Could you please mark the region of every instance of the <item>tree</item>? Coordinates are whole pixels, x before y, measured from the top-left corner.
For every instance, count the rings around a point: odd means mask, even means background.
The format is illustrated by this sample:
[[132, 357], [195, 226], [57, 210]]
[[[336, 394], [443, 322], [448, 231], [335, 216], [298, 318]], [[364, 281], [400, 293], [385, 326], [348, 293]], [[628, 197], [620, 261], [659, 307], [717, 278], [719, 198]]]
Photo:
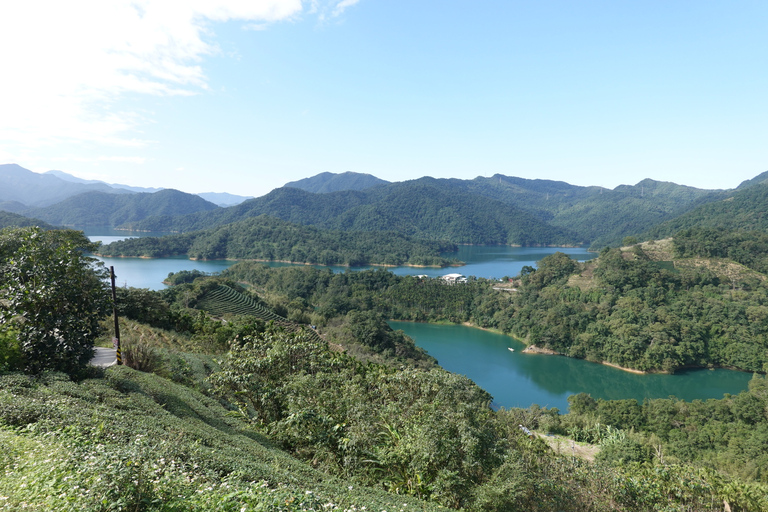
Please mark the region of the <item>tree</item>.
[[108, 271], [97, 260], [86, 255], [84, 251], [94, 251], [98, 245], [91, 242], [81, 232], [72, 230], [57, 230], [45, 231], [36, 227], [10, 228], [0, 231], [0, 331], [15, 332], [21, 352], [21, 369], [30, 373], [54, 370], [72, 373], [82, 368], [93, 356], [93, 343], [98, 333], [100, 321], [109, 310], [110, 300], [107, 284]]

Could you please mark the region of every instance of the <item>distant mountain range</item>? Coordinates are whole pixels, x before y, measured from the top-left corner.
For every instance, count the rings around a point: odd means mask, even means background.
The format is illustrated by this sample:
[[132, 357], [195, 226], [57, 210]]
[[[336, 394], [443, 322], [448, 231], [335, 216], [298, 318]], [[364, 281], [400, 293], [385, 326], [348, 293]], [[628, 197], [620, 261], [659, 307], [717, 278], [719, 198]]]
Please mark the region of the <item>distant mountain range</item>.
[[196, 212], [208, 212], [219, 209], [220, 207], [198, 196], [171, 189], [163, 189], [153, 193], [139, 193], [119, 194], [100, 192], [88, 192], [70, 197], [58, 203], [42, 208], [29, 208], [17, 213], [41, 219], [52, 224], [64, 226], [93, 227], [107, 226], [114, 227], [156, 216], [180, 216]]
[[[62, 171], [54, 170], [43, 173], [36, 173], [28, 170], [16, 164], [0, 164], [0, 210], [17, 212], [30, 207], [46, 207], [76, 195], [88, 192], [102, 192], [112, 194], [153, 193], [163, 190], [158, 188], [135, 187], [119, 184], [108, 184], [102, 181], [82, 179]], [[210, 202], [220, 206], [232, 206], [252, 197], [242, 196], [226, 193], [207, 192], [195, 194]]]
[[624, 185], [611, 189], [570, 185], [561, 181], [526, 179], [500, 175], [469, 180], [424, 178], [392, 183], [367, 174], [349, 172], [340, 174], [325, 173], [289, 183], [261, 197], [222, 207], [195, 195], [173, 190], [129, 189], [79, 179], [56, 170], [41, 175], [12, 164], [0, 166], [0, 209], [58, 225], [104, 225], [142, 231], [187, 232], [212, 228], [265, 214], [295, 224], [338, 231], [393, 231], [410, 237], [470, 244], [563, 245], [591, 244], [593, 248], [620, 244], [624, 236], [649, 237], [666, 236], [681, 228], [702, 225], [768, 230], [768, 173], [764, 173], [732, 190], [707, 190], [647, 179], [631, 186]]

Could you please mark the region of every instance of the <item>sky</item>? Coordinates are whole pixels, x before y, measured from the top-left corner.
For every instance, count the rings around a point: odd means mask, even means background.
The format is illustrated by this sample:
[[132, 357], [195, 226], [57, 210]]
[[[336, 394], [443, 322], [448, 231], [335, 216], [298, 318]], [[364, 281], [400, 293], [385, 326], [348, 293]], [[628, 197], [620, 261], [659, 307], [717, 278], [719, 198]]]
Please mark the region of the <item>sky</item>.
[[729, 188], [768, 170], [768, 2], [688, 0], [601, 1], [433, 0], [27, 0], [0, 3], [0, 163], [16, 163], [35, 172], [59, 169], [81, 178], [138, 186], [259, 196], [288, 182], [324, 173], [364, 172], [391, 182], [426, 176], [467, 179], [498, 174], [612, 188], [648, 178], [708, 189]]

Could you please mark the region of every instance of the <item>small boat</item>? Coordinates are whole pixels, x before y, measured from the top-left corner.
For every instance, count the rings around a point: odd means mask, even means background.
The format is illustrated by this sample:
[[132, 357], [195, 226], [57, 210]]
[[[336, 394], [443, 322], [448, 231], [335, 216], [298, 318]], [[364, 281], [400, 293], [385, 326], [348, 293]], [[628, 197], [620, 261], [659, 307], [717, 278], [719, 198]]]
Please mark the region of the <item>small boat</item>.
[[508, 348], [509, 351], [514, 352], [514, 348]]

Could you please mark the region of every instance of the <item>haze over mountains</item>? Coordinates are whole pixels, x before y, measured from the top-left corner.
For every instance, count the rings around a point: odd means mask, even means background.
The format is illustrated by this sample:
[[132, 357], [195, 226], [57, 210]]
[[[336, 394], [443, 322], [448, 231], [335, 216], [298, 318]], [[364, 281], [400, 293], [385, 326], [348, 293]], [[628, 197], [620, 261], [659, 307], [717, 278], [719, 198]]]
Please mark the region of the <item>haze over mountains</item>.
[[[16, 204], [15, 209], [27, 207], [43, 207], [51, 205], [78, 194], [89, 192], [103, 192], [113, 194], [146, 193], [154, 193], [163, 190], [159, 188], [143, 187], [135, 187], [119, 184], [110, 184], [95, 180], [85, 180], [59, 170], [52, 170], [45, 173], [35, 173], [16, 164], [0, 164], [0, 209], [9, 210], [4, 203]], [[219, 206], [229, 206], [250, 198], [249, 196], [242, 196], [226, 193], [207, 192], [195, 194]]]
[[592, 248], [619, 244], [625, 236], [668, 236], [678, 229], [698, 225], [720, 226], [735, 229], [767, 229], [768, 221], [762, 213], [768, 209], [768, 173], [761, 174], [732, 190], [707, 190], [648, 179], [633, 185], [622, 185], [612, 190], [595, 186], [586, 187], [544, 179], [533, 180], [499, 175], [468, 180], [425, 177], [393, 184], [370, 175], [350, 172], [341, 174], [323, 173], [287, 184], [263, 196], [222, 208], [221, 201], [242, 199], [242, 196], [220, 196], [218, 205], [197, 195], [173, 190], [146, 189], [81, 180], [58, 170], [39, 175], [14, 164], [0, 165], [0, 210], [38, 219], [55, 225], [100, 226], [142, 231], [185, 232], [213, 228], [265, 214], [294, 224], [339, 231], [394, 231], [410, 237], [466, 244], [561, 245], [591, 244]]

